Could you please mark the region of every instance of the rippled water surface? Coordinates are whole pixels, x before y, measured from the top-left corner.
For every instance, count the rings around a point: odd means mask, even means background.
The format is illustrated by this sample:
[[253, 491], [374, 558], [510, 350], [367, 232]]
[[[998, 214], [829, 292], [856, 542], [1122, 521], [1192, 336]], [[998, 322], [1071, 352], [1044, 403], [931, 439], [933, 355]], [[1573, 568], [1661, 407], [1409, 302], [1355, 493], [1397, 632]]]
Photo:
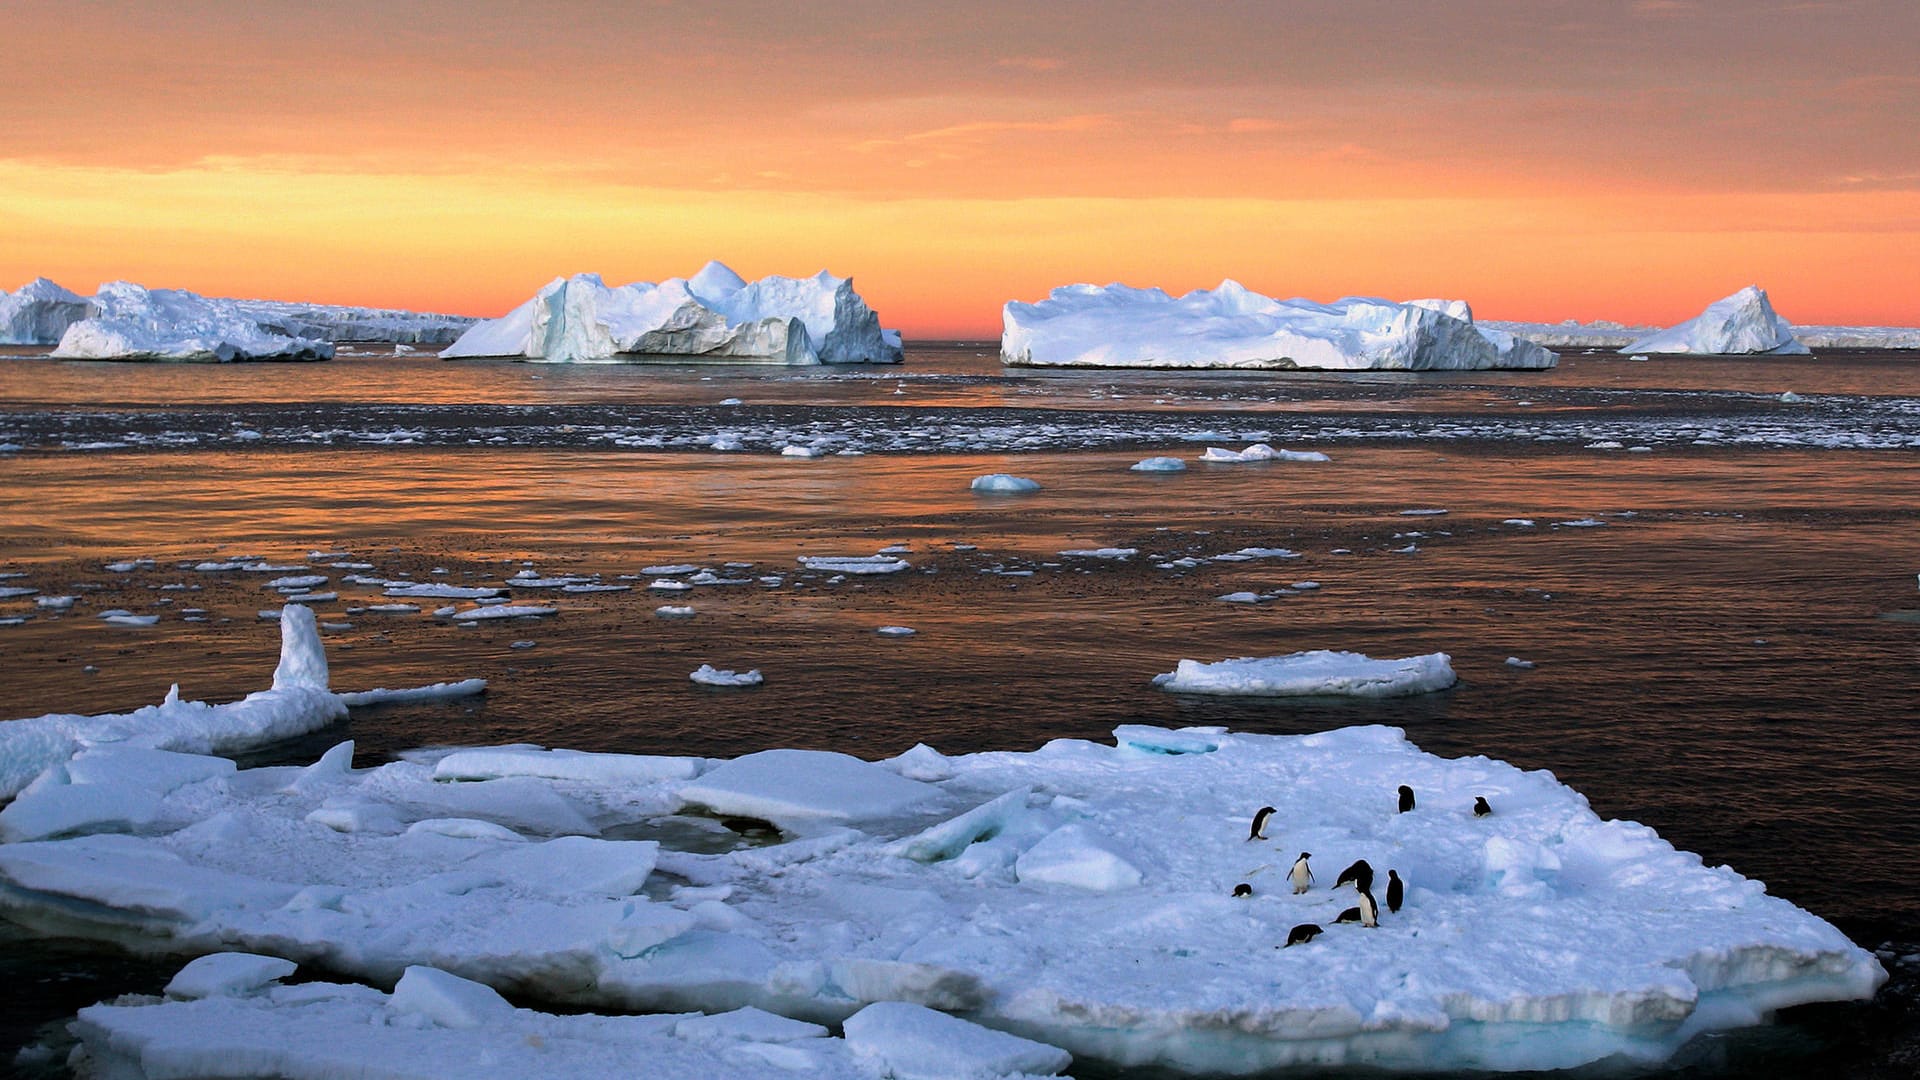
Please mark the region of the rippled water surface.
[[[1389, 722], [1436, 754], [1485, 754], [1555, 772], [1607, 816], [1631, 818], [1838, 923], [1869, 948], [1893, 943], [1894, 987], [1879, 1005], [1828, 1008], [1688, 1067], [1709, 1075], [1762, 1075], [1781, 1056], [1849, 1074], [1899, 1076], [1915, 1044], [1908, 954], [1920, 952], [1920, 772], [1912, 766], [1920, 640], [1920, 453], [1920, 363], [1886, 355], [1643, 362], [1576, 355], [1552, 373], [1362, 376], [1000, 371], [986, 347], [913, 348], [899, 370], [557, 368], [363, 355], [319, 365], [194, 368], [0, 360], [0, 439], [25, 449], [0, 455], [0, 569], [45, 592], [83, 596], [70, 616], [36, 613], [31, 598], [0, 601], [0, 616], [34, 615], [0, 631], [0, 692], [10, 715], [122, 709], [155, 701], [177, 680], [188, 697], [223, 700], [266, 685], [278, 631], [255, 614], [279, 601], [257, 575], [199, 573], [178, 565], [238, 553], [297, 563], [311, 550], [349, 551], [375, 575], [493, 584], [526, 566], [615, 580], [662, 562], [708, 565], [753, 584], [561, 597], [553, 620], [465, 629], [420, 616], [357, 612], [378, 590], [334, 581], [340, 599], [320, 605], [336, 686], [408, 685], [477, 674], [493, 685], [477, 702], [357, 711], [345, 725], [269, 755], [293, 760], [349, 736], [368, 762], [416, 744], [524, 741], [583, 748], [724, 756], [784, 744], [888, 756], [923, 740], [945, 751], [1028, 748], [1054, 737], [1105, 738], [1116, 723], [1217, 724], [1274, 733]], [[1373, 703], [1208, 700], [1159, 693], [1148, 680], [1178, 662], [1319, 648], [1452, 655], [1462, 683], [1444, 694]], [[1192, 460], [1212, 436], [1262, 435], [1280, 446], [1304, 431], [1330, 463], [1205, 465]], [[912, 572], [867, 579], [798, 572], [798, 555], [868, 554], [905, 544]], [[90, 1001], [148, 977], [52, 951]], [[748, 693], [700, 689], [685, 678], [699, 663], [762, 669], [767, 684]], [[1040, 481], [1031, 496], [975, 496], [970, 478], [1004, 470]], [[8, 1036], [70, 1010], [0, 996]], [[313, 440], [299, 432], [391, 423], [414, 438]], [[90, 613], [113, 605], [163, 616], [150, 630], [103, 626]], [[1321, 588], [1250, 607], [1216, 599], [1310, 580]], [[771, 452], [819, 436], [822, 416], [847, 434], [807, 460]], [[1188, 457], [1188, 472], [1155, 476], [1126, 469], [1149, 452]], [[750, 435], [741, 451], [716, 452], [693, 440], [728, 424]], [[1248, 546], [1292, 548], [1298, 559], [1210, 560]], [[1136, 547], [1126, 561], [1062, 557], [1063, 549]], [[693, 620], [664, 622], [651, 612], [664, 602], [696, 606]], [[629, 442], [577, 437], [594, 423], [628, 429]], [[115, 574], [104, 563], [145, 556], [156, 566]], [[124, 432], [172, 430], [194, 438], [125, 440]], [[1653, 437], [1705, 425], [1727, 438]], [[911, 639], [876, 636], [889, 623], [917, 628]], [[5, 943], [16, 959], [50, 945]]]

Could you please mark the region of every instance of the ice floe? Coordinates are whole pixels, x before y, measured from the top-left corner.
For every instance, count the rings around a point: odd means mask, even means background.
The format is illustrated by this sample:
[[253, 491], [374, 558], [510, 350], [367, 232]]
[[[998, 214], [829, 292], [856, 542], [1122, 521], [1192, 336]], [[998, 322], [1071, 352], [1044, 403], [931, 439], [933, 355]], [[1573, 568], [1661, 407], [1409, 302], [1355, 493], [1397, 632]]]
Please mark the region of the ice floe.
[[764, 678], [757, 669], [738, 671], [727, 669], [717, 669], [708, 664], [703, 664], [689, 675], [690, 680], [696, 684], [721, 687], [733, 687], [756, 686], [764, 683]]
[[1209, 447], [1202, 454], [1200, 460], [1213, 463], [1239, 463], [1263, 461], [1300, 462], [1326, 462], [1331, 459], [1324, 452], [1277, 450], [1266, 443], [1255, 443], [1239, 451], [1221, 447]]
[[1773, 355], [1808, 354], [1812, 351], [1795, 337], [1793, 327], [1773, 310], [1766, 292], [1756, 286], [1748, 286], [1708, 306], [1702, 314], [1666, 330], [1633, 340], [1619, 350], [1624, 353], [1667, 354], [1769, 354]]
[[[1886, 973], [1835, 929], [1725, 867], [1709, 867], [1635, 823], [1602, 820], [1554, 776], [1481, 757], [1445, 759], [1418, 751], [1399, 730], [1365, 726], [1296, 737], [1123, 725], [1110, 744], [1058, 739], [1034, 751], [945, 756], [924, 745], [880, 764], [817, 751], [772, 750], [724, 762], [561, 754], [522, 746], [427, 753], [358, 771], [345, 744], [308, 767], [168, 769], [141, 814], [102, 815], [105, 832], [0, 845], [0, 903], [14, 919], [183, 955], [243, 949], [400, 988], [274, 984], [265, 961], [219, 960], [181, 980], [179, 994], [87, 1009], [79, 1029], [85, 1045], [195, 1075], [217, 1054], [258, 1054], [270, 1073], [301, 1075], [327, 1052], [449, 1065], [449, 1047], [520, 1055], [538, 1033], [544, 1058], [502, 1057], [510, 1073], [590, 1075], [596, 1049], [568, 1042], [561, 1029], [663, 1034], [708, 1047], [758, 1038], [828, 1053], [808, 1024], [843, 1024], [853, 1054], [897, 1076], [1063, 1068], [1060, 1053], [964, 1030], [940, 1013], [1121, 1065], [1239, 1074], [1296, 1065], [1428, 1070], [1566, 1068], [1613, 1058], [1657, 1063], [1693, 1036], [1751, 1024], [1793, 1003], [1870, 997]], [[1334, 925], [1351, 896], [1320, 884], [1296, 896], [1284, 878], [1302, 849], [1324, 869], [1364, 858], [1406, 880], [1406, 904], [1372, 929]], [[778, 841], [685, 850], [600, 835], [669, 817], [690, 826], [700, 813], [772, 822]], [[562, 1018], [509, 1007], [495, 992], [576, 1008], [720, 1015]], [[73, 784], [158, 773], [105, 750]], [[674, 1076], [666, 1051], [622, 1047], [623, 1059]], [[1311, 944], [1280, 950], [1292, 925], [1327, 926]], [[1246, 841], [1250, 814], [1273, 805], [1264, 843]], [[1418, 811], [1396, 812], [1400, 784], [1419, 792]], [[1473, 816], [1481, 796], [1498, 812]]]
[[851, 279], [834, 277], [824, 271], [811, 278], [768, 277], [748, 284], [719, 262], [711, 262], [692, 278], [608, 287], [593, 273], [555, 279], [528, 301], [501, 318], [479, 323], [439, 355], [446, 357], [506, 357], [549, 362], [619, 362], [644, 359], [700, 360], [795, 365], [898, 362], [902, 356], [898, 332], [881, 329], [878, 317], [853, 289]]
[[1008, 302], [1003, 311], [1002, 359], [1007, 365], [1194, 368], [1264, 368], [1346, 370], [1440, 370], [1553, 367], [1557, 359], [1551, 351], [1506, 332], [1477, 327], [1465, 302], [1420, 300], [1407, 303], [1351, 297], [1325, 304], [1299, 299], [1275, 301], [1229, 280], [1212, 290], [1197, 290], [1175, 299], [1162, 290], [1080, 284], [1060, 287], [1039, 303]]
[[1129, 467], [1129, 471], [1144, 472], [1178, 472], [1187, 470], [1187, 465], [1182, 459], [1175, 457], [1158, 456], [1143, 459]]
[[116, 360], [211, 361], [278, 360], [326, 360], [334, 356], [332, 343], [270, 331], [237, 310], [231, 301], [212, 300], [184, 290], [150, 289], [128, 282], [114, 282], [103, 286], [88, 302], [88, 317], [67, 327], [52, 355], [57, 358]]
[[898, 573], [910, 569], [911, 565], [907, 560], [883, 555], [861, 557], [839, 557], [801, 556], [797, 561], [806, 569], [837, 574], [866, 575], [876, 575]]
[[997, 473], [975, 477], [970, 484], [970, 490], [985, 493], [1022, 493], [1040, 490], [1042, 485], [1031, 479], [1004, 473]]
[[1225, 695], [1290, 696], [1323, 695], [1366, 697], [1389, 697], [1432, 692], [1450, 687], [1457, 681], [1447, 653], [1437, 653], [1399, 659], [1375, 659], [1358, 653], [1316, 650], [1262, 658], [1247, 657], [1211, 663], [1182, 658], [1175, 671], [1154, 677], [1154, 685], [1174, 692]]

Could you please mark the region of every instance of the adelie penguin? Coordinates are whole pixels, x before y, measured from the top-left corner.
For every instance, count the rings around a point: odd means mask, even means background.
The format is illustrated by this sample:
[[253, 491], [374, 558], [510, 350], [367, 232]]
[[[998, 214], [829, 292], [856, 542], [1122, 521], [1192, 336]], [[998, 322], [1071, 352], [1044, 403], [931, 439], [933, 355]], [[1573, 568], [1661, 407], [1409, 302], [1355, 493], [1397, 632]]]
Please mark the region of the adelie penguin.
[[1362, 890], [1359, 894], [1360, 903], [1355, 907], [1347, 909], [1336, 918], [1336, 923], [1358, 923], [1364, 927], [1373, 928], [1378, 926], [1378, 907], [1370, 892]]
[[1310, 942], [1324, 930], [1317, 924], [1300, 924], [1295, 926], [1290, 930], [1285, 945], [1281, 946], [1283, 948]]
[[1476, 796], [1473, 808], [1473, 814], [1477, 817], [1481, 817], [1490, 816], [1493, 811], [1484, 796]]
[[1313, 876], [1308, 861], [1311, 853], [1302, 852], [1289, 871], [1288, 877], [1293, 886], [1293, 893], [1300, 894], [1307, 892], [1313, 880]]
[[1369, 863], [1361, 858], [1340, 873], [1333, 887], [1337, 888], [1349, 883], [1354, 884], [1357, 890], [1363, 892], [1370, 891], [1374, 873]]
[[1398, 913], [1404, 901], [1404, 884], [1397, 874], [1396, 870], [1390, 869], [1386, 897], [1388, 910], [1393, 913]]
[[1401, 785], [1398, 789], [1398, 813], [1405, 813], [1410, 812], [1415, 809], [1415, 796], [1411, 786]]
[[1268, 818], [1275, 812], [1275, 808], [1271, 806], [1264, 806], [1258, 810], [1252, 820], [1248, 841], [1261, 840], [1267, 839], [1263, 831]]
[[1236, 885], [1233, 889], [1231, 895], [1235, 898], [1250, 898], [1253, 894], [1253, 890], [1251, 884], [1242, 882]]

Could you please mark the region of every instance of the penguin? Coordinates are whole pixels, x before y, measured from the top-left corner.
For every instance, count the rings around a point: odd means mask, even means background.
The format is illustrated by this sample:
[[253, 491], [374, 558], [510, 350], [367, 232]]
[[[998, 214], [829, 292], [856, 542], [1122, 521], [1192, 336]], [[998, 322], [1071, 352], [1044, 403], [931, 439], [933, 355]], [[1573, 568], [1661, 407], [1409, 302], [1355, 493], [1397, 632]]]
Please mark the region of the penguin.
[[1386, 899], [1389, 912], [1395, 913], [1399, 912], [1404, 900], [1404, 884], [1397, 874], [1396, 870], [1390, 869]]
[[1296, 895], [1307, 892], [1313, 880], [1313, 876], [1308, 861], [1311, 853], [1302, 852], [1297, 860], [1290, 869], [1288, 876], [1293, 886], [1293, 890]]
[[1300, 924], [1293, 927], [1290, 931], [1285, 945], [1281, 946], [1283, 948], [1310, 942], [1324, 930], [1317, 924]]
[[1406, 813], [1415, 809], [1415, 797], [1412, 788], [1406, 785], [1401, 785], [1398, 789], [1398, 813]]
[[1361, 908], [1357, 906], [1342, 911], [1334, 920], [1336, 924], [1362, 923], [1363, 919], [1363, 913]]
[[1354, 884], [1357, 890], [1363, 892], [1370, 891], [1374, 873], [1369, 863], [1361, 858], [1340, 873], [1333, 887], [1337, 888], [1348, 883]]
[[1245, 898], [1253, 896], [1252, 886], [1248, 883], [1243, 882], [1236, 885], [1232, 891], [1232, 896], [1236, 898]]
[[1265, 824], [1271, 814], [1275, 813], [1275, 808], [1271, 806], [1264, 806], [1257, 811], [1252, 821], [1250, 832], [1247, 838], [1249, 842], [1256, 840], [1263, 840], [1267, 839], [1263, 832]]
[[1483, 817], [1491, 815], [1493, 811], [1484, 796], [1476, 796], [1473, 808], [1473, 814], [1477, 817]]
[[1378, 928], [1378, 905], [1370, 891], [1362, 889], [1359, 894], [1360, 903], [1358, 909], [1360, 916], [1360, 923], [1364, 928]]

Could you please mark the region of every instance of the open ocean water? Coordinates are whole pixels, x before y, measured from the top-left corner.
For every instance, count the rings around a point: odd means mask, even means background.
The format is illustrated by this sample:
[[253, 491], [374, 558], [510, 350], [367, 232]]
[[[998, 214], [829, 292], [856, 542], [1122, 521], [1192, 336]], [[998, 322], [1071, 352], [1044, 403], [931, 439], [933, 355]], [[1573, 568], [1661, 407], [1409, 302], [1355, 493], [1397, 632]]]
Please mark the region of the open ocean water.
[[[1880, 950], [1893, 981], [1870, 1003], [1791, 1010], [1772, 1028], [1697, 1042], [1665, 1076], [1909, 1076], [1920, 1070], [1920, 771], [1912, 765], [1920, 671], [1920, 362], [1906, 353], [1660, 360], [1568, 355], [1554, 372], [1379, 374], [1003, 371], [991, 345], [912, 346], [898, 369], [555, 366], [445, 361], [370, 349], [315, 365], [202, 366], [63, 363], [0, 349], [0, 583], [79, 595], [67, 615], [36, 611], [32, 598], [0, 600], [0, 699], [6, 716], [122, 710], [155, 702], [177, 681], [185, 697], [228, 701], [267, 684], [278, 648], [278, 627], [256, 614], [280, 598], [261, 584], [272, 575], [196, 573], [180, 564], [239, 556], [307, 563], [308, 551], [353, 553], [314, 562], [339, 598], [319, 605], [336, 688], [406, 686], [479, 675], [491, 681], [484, 699], [360, 710], [336, 727], [257, 759], [303, 761], [342, 738], [355, 739], [362, 765], [417, 745], [524, 742], [586, 749], [726, 756], [781, 745], [888, 757], [922, 741], [948, 752], [1029, 748], [1059, 736], [1107, 739], [1116, 723], [1225, 724], [1238, 730], [1295, 733], [1363, 723], [1401, 725], [1426, 750], [1449, 756], [1483, 754], [1555, 772], [1603, 815], [1650, 824], [1677, 846], [1725, 863]], [[1443, 694], [1365, 703], [1177, 698], [1148, 680], [1181, 660], [1348, 648], [1377, 656], [1447, 651], [1462, 682]], [[554, 597], [561, 614], [532, 624], [460, 628], [423, 616], [348, 611], [378, 600], [331, 561], [373, 564], [362, 574], [460, 584], [494, 583], [530, 565], [545, 573], [640, 575], [644, 566], [695, 562], [751, 584]], [[76, 1008], [122, 992], [156, 990], [177, 967], [0, 926], [0, 1056], [41, 1038]], [[794, 572], [798, 555], [865, 555], [903, 544], [915, 570], [836, 582]], [[1318, 448], [1330, 463], [1199, 464], [1206, 445]], [[698, 664], [761, 668], [767, 683], [744, 694], [689, 683]], [[1027, 496], [981, 496], [967, 490], [976, 475], [1010, 471], [1044, 485]], [[1313, 580], [1321, 587], [1253, 606], [1219, 600]], [[1141, 474], [1126, 466], [1150, 454], [1189, 460], [1184, 473]], [[102, 625], [109, 607], [161, 615], [151, 629]], [[1288, 548], [1297, 558], [1211, 561], [1245, 547]], [[1137, 547], [1124, 561], [1060, 556], [1069, 549]], [[659, 621], [659, 603], [692, 603], [693, 620]], [[1076, 1062], [1079, 1077], [1153, 1075]], [[148, 557], [154, 566], [114, 573], [105, 564]], [[893, 623], [919, 631], [904, 640], [873, 631]]]

